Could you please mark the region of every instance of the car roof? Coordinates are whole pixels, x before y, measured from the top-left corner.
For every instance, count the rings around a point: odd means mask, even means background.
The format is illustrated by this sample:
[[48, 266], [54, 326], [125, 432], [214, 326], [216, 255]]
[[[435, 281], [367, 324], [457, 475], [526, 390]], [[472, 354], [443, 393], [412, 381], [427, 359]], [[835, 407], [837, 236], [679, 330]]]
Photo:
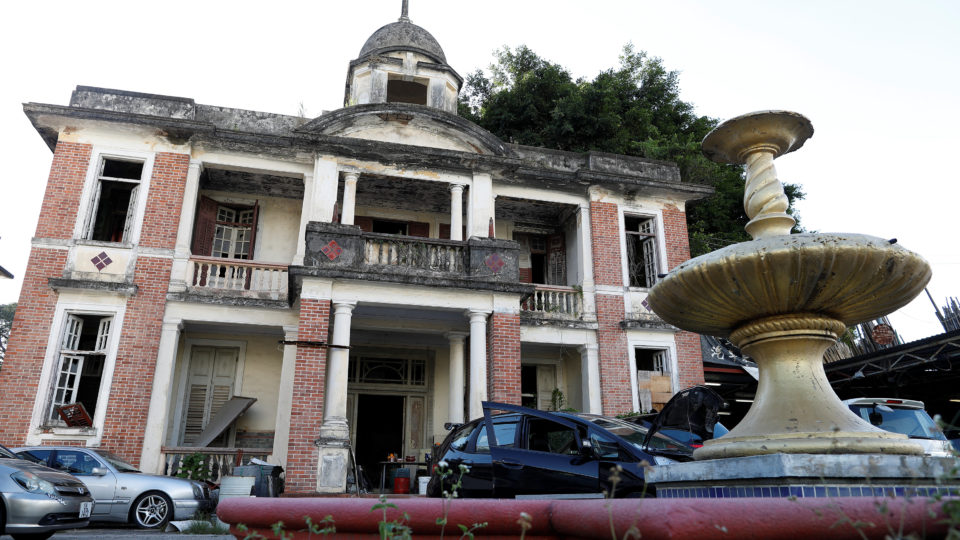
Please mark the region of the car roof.
[[844, 400], [843, 403], [847, 405], [867, 405], [882, 404], [888, 406], [915, 409], [924, 409], [925, 405], [922, 401], [897, 398], [855, 398]]

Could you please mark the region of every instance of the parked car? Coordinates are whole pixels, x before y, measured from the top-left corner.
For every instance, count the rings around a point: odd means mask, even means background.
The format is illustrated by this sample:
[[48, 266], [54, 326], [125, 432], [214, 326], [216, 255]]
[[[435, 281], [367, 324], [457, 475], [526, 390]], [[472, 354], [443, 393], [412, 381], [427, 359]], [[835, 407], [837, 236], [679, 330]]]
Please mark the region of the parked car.
[[0, 498], [2, 502], [0, 509], [0, 534], [9, 534], [16, 540], [44, 540], [59, 530], [83, 527], [87, 525], [94, 508], [94, 500], [88, 488], [80, 481], [72, 476], [20, 458], [8, 449], [0, 445]]
[[925, 410], [923, 401], [887, 398], [857, 398], [843, 401], [853, 412], [873, 425], [885, 430], [906, 435], [923, 446], [926, 455], [944, 457], [953, 455], [953, 447], [941, 429]]
[[90, 490], [96, 502], [91, 521], [130, 522], [141, 528], [161, 528], [170, 520], [191, 519], [198, 510], [209, 511], [213, 506], [208, 488], [203, 484], [186, 479], [143, 473], [116, 455], [104, 450], [87, 448], [44, 446], [14, 449], [23, 458], [66, 472], [82, 480]]
[[[484, 417], [453, 428], [435, 454], [438, 465], [432, 472], [427, 489], [428, 496], [438, 497], [451, 490], [454, 483], [461, 481], [458, 496], [510, 498], [527, 495], [598, 494], [607, 491], [618, 497], [653, 495], [644, 482], [644, 468], [649, 465], [673, 463], [692, 459], [690, 448], [658, 433], [644, 446], [647, 430], [635, 424], [614, 418], [588, 414], [542, 411], [503, 403], [483, 402]], [[622, 467], [614, 490], [611, 480], [611, 468]], [[465, 465], [467, 470], [461, 474], [460, 465]], [[494, 410], [506, 411], [501, 414], [491, 414]]]
[[682, 390], [673, 396], [659, 413], [643, 414], [624, 418], [629, 421], [638, 424], [653, 433], [662, 433], [675, 440], [681, 441], [693, 449], [703, 446], [704, 441], [723, 436], [730, 431], [718, 420], [719, 409], [726, 407], [725, 400], [713, 390], [705, 386], [697, 385]]

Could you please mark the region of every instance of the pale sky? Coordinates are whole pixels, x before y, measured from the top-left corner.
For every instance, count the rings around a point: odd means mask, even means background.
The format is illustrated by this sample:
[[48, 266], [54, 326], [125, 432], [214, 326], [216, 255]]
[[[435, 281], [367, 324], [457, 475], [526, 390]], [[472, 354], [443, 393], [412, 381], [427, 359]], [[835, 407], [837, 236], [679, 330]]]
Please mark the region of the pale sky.
[[[495, 48], [525, 44], [540, 55], [587, 79], [616, 64], [626, 42], [663, 59], [667, 68], [680, 71], [681, 98], [694, 104], [698, 114], [725, 119], [756, 110], [787, 109], [810, 117], [817, 133], [802, 149], [776, 161], [781, 180], [801, 184], [809, 197], [798, 208], [806, 228], [826, 232], [854, 232], [899, 239], [900, 244], [923, 255], [935, 271], [929, 289], [937, 302], [960, 294], [960, 253], [952, 234], [960, 228], [960, 175], [951, 158], [960, 146], [960, 1], [778, 1], [574, 0], [457, 2], [448, 0], [410, 0], [410, 19], [436, 36], [450, 63], [462, 76], [490, 64]], [[0, 202], [0, 264], [17, 277], [0, 281], [0, 304], [17, 301], [52, 156], [21, 110], [24, 101], [66, 105], [75, 86], [88, 85], [193, 98], [200, 103], [295, 115], [302, 101], [309, 117], [341, 107], [347, 65], [375, 29], [399, 18], [400, 0], [228, 2], [168, 0], [161, 2], [4, 2], [0, 8], [0, 74], [0, 133], [4, 194]], [[895, 327], [909, 341], [942, 332], [928, 299], [923, 295], [891, 317]]]

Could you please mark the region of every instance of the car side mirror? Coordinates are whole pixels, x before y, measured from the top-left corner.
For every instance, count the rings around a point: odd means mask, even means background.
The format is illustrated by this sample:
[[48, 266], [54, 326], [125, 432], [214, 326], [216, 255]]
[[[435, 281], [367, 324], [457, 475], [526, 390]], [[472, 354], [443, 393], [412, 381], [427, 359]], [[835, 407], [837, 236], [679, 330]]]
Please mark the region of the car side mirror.
[[106, 475], [109, 471], [108, 469], [101, 467], [95, 467], [91, 469], [90, 474], [96, 476], [102, 476]]
[[581, 441], [581, 445], [579, 455], [584, 458], [591, 459], [596, 458], [592, 443], [589, 439], [585, 439]]

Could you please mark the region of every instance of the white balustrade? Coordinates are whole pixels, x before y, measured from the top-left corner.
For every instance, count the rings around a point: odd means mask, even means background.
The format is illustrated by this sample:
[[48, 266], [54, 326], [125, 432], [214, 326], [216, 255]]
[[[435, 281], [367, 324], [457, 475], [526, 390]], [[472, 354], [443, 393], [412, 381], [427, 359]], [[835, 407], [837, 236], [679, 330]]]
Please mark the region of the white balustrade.
[[366, 234], [364, 239], [365, 243], [364, 263], [370, 265], [377, 265], [407, 267], [431, 271], [460, 273], [464, 271], [464, 249], [461, 243], [454, 244], [449, 241], [442, 241], [420, 238], [399, 237], [390, 235], [376, 235]]
[[522, 311], [535, 313], [545, 318], [570, 319], [580, 319], [583, 314], [583, 298], [581, 290], [570, 287], [538, 285], [535, 292], [521, 304]]
[[266, 295], [272, 298], [279, 299], [287, 294], [288, 273], [286, 265], [263, 263], [242, 260], [207, 257], [191, 257], [192, 273], [191, 287], [197, 290], [249, 292], [256, 296]]

